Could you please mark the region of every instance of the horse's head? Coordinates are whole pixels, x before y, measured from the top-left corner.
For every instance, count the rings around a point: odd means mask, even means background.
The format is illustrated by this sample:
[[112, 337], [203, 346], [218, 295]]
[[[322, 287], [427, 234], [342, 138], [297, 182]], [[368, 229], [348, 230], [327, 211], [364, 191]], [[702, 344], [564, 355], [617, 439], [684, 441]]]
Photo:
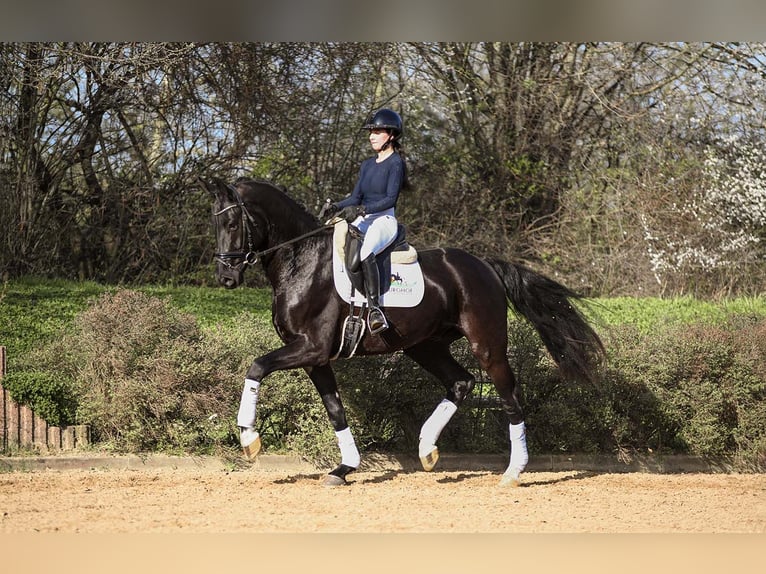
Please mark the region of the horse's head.
[[210, 183], [201, 182], [202, 186], [213, 195], [212, 216], [216, 237], [216, 278], [221, 285], [229, 289], [238, 287], [243, 281], [245, 268], [257, 262], [257, 251], [265, 239], [265, 235], [259, 232], [259, 229], [265, 229], [265, 225], [256, 219], [257, 215], [248, 210], [241, 190], [218, 179]]

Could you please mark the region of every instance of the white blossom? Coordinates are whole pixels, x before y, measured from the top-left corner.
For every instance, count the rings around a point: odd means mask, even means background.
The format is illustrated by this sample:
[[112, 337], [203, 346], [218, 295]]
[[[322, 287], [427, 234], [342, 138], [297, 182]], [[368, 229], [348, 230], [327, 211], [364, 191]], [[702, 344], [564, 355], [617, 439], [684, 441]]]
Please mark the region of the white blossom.
[[706, 150], [703, 167], [705, 186], [682, 203], [673, 205], [698, 227], [699, 233], [687, 233], [683, 236], [663, 228], [653, 228], [647, 217], [642, 214], [641, 222], [651, 268], [657, 282], [661, 285], [664, 274], [691, 268], [711, 270], [738, 265], [747, 257], [759, 256], [754, 248], [760, 241], [766, 220], [766, 154], [760, 147], [742, 144], [731, 137], [717, 148], [710, 147]]

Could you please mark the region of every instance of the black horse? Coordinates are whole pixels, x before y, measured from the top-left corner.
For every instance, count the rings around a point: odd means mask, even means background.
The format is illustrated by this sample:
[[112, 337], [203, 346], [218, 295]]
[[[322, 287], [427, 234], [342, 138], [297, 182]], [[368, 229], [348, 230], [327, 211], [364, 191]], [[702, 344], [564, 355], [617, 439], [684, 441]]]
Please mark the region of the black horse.
[[[522, 408], [519, 403], [517, 383], [507, 358], [507, 309], [509, 305], [532, 323], [565, 378], [591, 381], [604, 349], [598, 336], [571, 302], [581, 297], [564, 286], [525, 267], [496, 259], [481, 259], [457, 248], [419, 249], [418, 256], [425, 283], [423, 302], [412, 308], [384, 308], [390, 327], [377, 335], [365, 334], [355, 352], [360, 355], [386, 354], [400, 350], [441, 381], [447, 394], [421, 429], [419, 453], [425, 471], [433, 468], [438, 458], [436, 442], [445, 425], [475, 385], [474, 377], [450, 354], [450, 344], [465, 336], [481, 368], [490, 376], [509, 418], [510, 462], [501, 482], [516, 484], [528, 460]], [[304, 368], [319, 393], [336, 434], [343, 461], [325, 477], [326, 484], [345, 484], [345, 476], [359, 466], [360, 456], [350, 432], [331, 363], [339, 347], [349, 307], [338, 294], [333, 284], [332, 239], [330, 230], [274, 184], [262, 181], [239, 180], [233, 186], [221, 181], [201, 184], [215, 196], [212, 209], [217, 241], [217, 281], [228, 289], [241, 285], [246, 267], [260, 261], [273, 289], [272, 322], [284, 346], [255, 359], [247, 371], [238, 418], [244, 452], [252, 459], [261, 447], [255, 424], [259, 383], [274, 370]]]

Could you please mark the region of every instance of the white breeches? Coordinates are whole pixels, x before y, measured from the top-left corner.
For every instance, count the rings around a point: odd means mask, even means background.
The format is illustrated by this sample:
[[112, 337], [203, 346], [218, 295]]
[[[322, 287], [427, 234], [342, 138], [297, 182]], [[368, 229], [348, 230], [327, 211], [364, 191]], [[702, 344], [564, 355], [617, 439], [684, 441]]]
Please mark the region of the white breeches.
[[360, 252], [360, 256], [362, 260], [366, 259], [370, 254], [378, 254], [390, 244], [395, 239], [398, 229], [398, 223], [393, 213], [393, 208], [377, 214], [373, 214], [357, 218], [352, 224], [365, 234], [362, 246]]

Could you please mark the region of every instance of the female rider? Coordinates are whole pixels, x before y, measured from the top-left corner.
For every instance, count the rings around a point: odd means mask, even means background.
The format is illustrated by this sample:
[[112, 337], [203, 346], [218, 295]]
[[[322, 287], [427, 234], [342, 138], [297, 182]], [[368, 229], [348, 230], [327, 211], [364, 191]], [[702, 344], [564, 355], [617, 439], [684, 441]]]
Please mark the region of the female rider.
[[340, 201], [326, 204], [320, 212], [320, 219], [337, 214], [359, 229], [364, 235], [360, 255], [368, 306], [368, 326], [372, 335], [388, 328], [387, 321], [379, 306], [380, 280], [375, 257], [394, 240], [397, 234], [398, 224], [395, 215], [395, 208], [400, 192], [406, 183], [406, 165], [400, 151], [400, 141], [403, 131], [403, 123], [399, 114], [385, 107], [377, 112], [362, 128], [369, 131], [369, 141], [376, 156], [364, 160], [361, 165], [358, 179], [351, 195]]

